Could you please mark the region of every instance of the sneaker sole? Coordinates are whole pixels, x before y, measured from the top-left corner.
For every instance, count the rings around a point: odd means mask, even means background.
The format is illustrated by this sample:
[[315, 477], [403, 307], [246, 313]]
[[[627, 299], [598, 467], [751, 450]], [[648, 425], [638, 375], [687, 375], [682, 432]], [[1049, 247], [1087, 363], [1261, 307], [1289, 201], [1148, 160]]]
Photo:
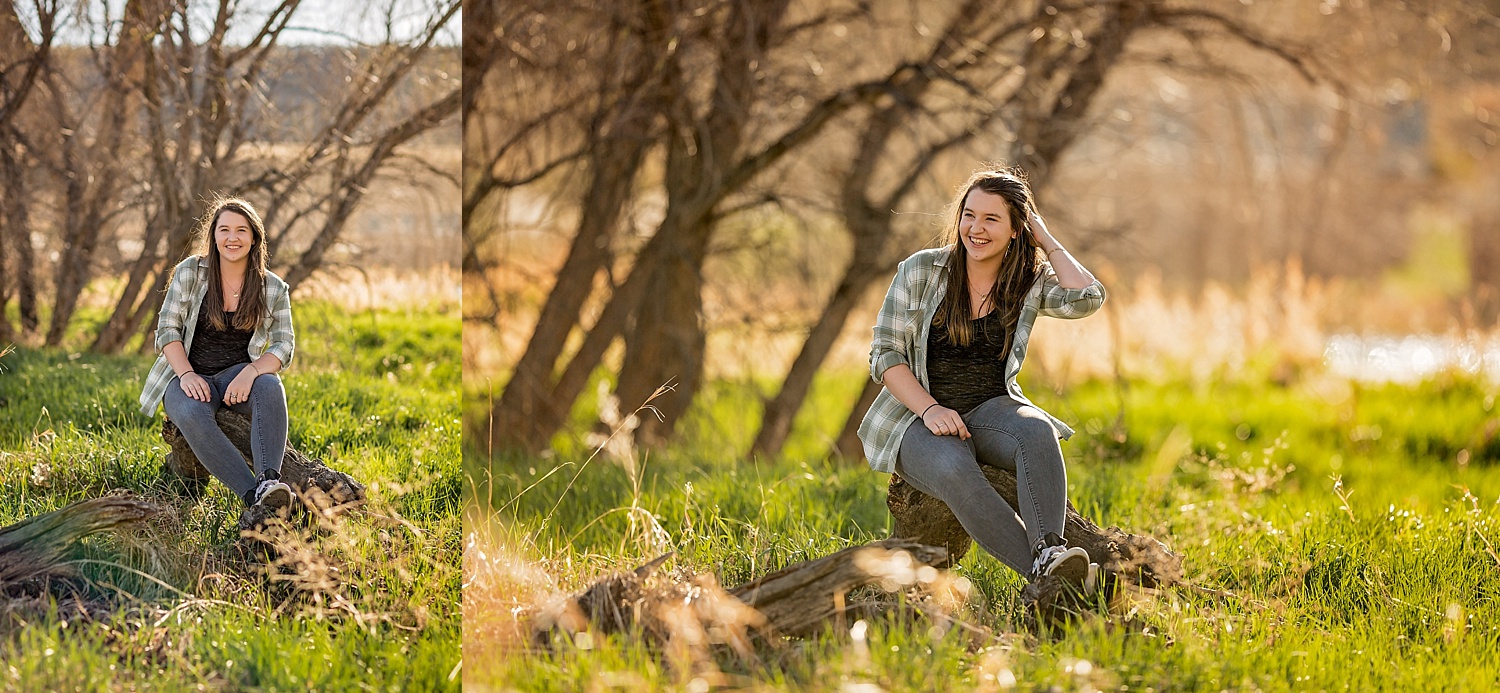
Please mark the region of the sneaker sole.
[[1084, 584], [1088, 575], [1090, 562], [1086, 551], [1078, 547], [1074, 547], [1067, 550], [1061, 559], [1056, 562], [1046, 574], [1064, 579], [1080, 585]]
[[289, 487], [283, 484], [268, 491], [260, 500], [259, 504], [265, 507], [277, 510], [290, 506], [293, 500], [291, 492]]

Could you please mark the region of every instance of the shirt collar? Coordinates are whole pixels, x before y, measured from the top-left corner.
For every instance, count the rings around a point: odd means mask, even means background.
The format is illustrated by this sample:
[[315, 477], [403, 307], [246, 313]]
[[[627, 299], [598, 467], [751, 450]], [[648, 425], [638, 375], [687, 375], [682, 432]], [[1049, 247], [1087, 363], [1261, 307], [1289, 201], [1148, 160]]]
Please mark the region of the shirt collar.
[[934, 260], [934, 265], [938, 267], [943, 267], [947, 265], [948, 261], [954, 253], [956, 246], [950, 245], [944, 248], [945, 252], [939, 253]]

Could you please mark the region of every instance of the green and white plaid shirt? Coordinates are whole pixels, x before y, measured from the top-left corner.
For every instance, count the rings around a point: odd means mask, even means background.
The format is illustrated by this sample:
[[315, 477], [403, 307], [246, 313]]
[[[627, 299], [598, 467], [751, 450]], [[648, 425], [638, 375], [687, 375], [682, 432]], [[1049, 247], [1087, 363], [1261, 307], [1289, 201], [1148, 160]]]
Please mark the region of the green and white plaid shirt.
[[[190, 351], [201, 304], [208, 289], [208, 260], [206, 256], [190, 256], [176, 267], [160, 312], [155, 342], [158, 358], [147, 376], [140, 400], [142, 414], [149, 417], [154, 415], [175, 373], [161, 352], [164, 346], [174, 341], [181, 341], [185, 350]], [[267, 352], [276, 355], [284, 367], [291, 362], [295, 343], [288, 286], [279, 276], [267, 271], [264, 289], [268, 314], [254, 332], [249, 343], [248, 354], [252, 361]]]
[[[945, 293], [952, 246], [919, 251], [900, 264], [875, 323], [870, 355], [871, 377], [879, 384], [886, 369], [906, 363], [924, 389], [929, 389], [926, 356], [929, 327]], [[1082, 289], [1061, 288], [1051, 265], [1044, 262], [1039, 278], [1025, 296], [1005, 371], [1007, 391], [1014, 400], [1035, 407], [1022, 393], [1016, 379], [1026, 355], [1030, 335], [1037, 315], [1068, 319], [1082, 318], [1095, 312], [1103, 305], [1107, 293], [1098, 281]], [[888, 473], [893, 472], [904, 432], [918, 417], [886, 389], [881, 390], [863, 419], [858, 433], [872, 469]], [[1062, 439], [1070, 438], [1074, 430], [1044, 410]]]

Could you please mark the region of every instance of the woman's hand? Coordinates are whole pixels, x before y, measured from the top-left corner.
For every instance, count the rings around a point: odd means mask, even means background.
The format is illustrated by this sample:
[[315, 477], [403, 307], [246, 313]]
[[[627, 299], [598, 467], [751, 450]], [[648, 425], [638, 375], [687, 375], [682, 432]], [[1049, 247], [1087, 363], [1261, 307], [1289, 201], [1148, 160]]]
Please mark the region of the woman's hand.
[[1046, 251], [1056, 248], [1059, 244], [1051, 235], [1044, 221], [1038, 212], [1033, 208], [1030, 212], [1028, 217], [1030, 233], [1034, 244]]
[[258, 370], [251, 364], [247, 364], [236, 376], [226, 388], [224, 399], [225, 405], [232, 405], [248, 401], [254, 381], [259, 375]]
[[1083, 289], [1095, 283], [1095, 277], [1075, 259], [1065, 247], [1051, 235], [1040, 215], [1033, 209], [1029, 215], [1029, 226], [1034, 243], [1042, 250], [1055, 273], [1060, 286], [1067, 289]]
[[935, 404], [923, 412], [922, 418], [923, 422], [934, 435], [956, 435], [962, 440], [968, 440], [971, 436], [959, 413], [952, 409], [943, 406], [939, 404]]
[[204, 402], [209, 402], [211, 398], [211, 390], [207, 380], [195, 372], [190, 371], [179, 377], [179, 383], [183, 393], [193, 399]]

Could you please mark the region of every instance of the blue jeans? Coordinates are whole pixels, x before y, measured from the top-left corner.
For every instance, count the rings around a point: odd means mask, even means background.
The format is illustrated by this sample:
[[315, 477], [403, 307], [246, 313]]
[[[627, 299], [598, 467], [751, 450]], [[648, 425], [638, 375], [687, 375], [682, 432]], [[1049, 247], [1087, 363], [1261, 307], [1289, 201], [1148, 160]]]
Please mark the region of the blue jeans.
[[[986, 401], [961, 416], [972, 436], [969, 440], [933, 434], [919, 418], [904, 433], [895, 471], [917, 489], [946, 503], [965, 530], [985, 551], [1025, 576], [1032, 567], [1034, 545], [1049, 531], [1062, 536], [1066, 517], [1066, 473], [1057, 433], [1043, 412], [1002, 395]], [[986, 464], [1016, 472], [1019, 513], [994, 490], [979, 467]]]
[[[179, 377], [171, 379], [164, 397], [166, 414], [180, 431], [203, 466], [242, 498], [257, 485], [259, 476], [269, 469], [279, 474], [287, 444], [288, 416], [285, 394], [280, 378], [274, 374], [262, 374], [254, 379], [248, 401], [230, 405], [223, 404], [224, 391], [247, 364], [234, 365], [206, 378], [210, 389], [210, 401], [204, 402], [192, 398], [182, 391]], [[251, 418], [250, 444], [254, 468], [253, 474], [243, 456], [218, 426], [214, 415], [222, 405]]]

